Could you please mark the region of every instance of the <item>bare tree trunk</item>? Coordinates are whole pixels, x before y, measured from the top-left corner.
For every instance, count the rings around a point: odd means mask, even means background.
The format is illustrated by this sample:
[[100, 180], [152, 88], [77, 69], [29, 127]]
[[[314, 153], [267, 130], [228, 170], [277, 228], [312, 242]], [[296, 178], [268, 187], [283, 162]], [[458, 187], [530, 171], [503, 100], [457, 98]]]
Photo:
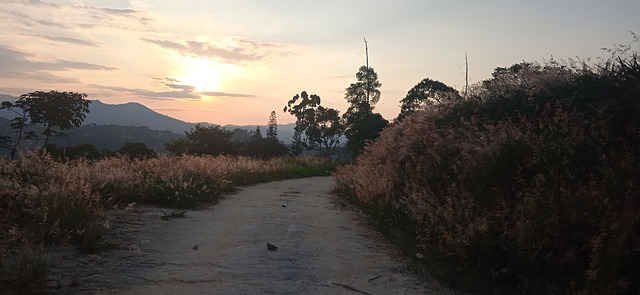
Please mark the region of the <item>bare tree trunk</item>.
[[467, 53], [465, 53], [465, 88], [464, 93], [466, 98], [467, 97], [468, 89], [468, 62]]

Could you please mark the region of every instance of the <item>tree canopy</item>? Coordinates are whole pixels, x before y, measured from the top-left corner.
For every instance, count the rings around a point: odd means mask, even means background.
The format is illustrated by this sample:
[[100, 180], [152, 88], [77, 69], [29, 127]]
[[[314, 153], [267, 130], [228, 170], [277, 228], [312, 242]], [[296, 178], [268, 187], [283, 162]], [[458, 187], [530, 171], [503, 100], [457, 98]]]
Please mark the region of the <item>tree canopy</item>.
[[165, 145], [166, 150], [176, 155], [188, 154], [201, 155], [231, 155], [237, 153], [237, 146], [231, 139], [233, 133], [218, 126], [211, 126], [205, 127], [197, 123], [191, 131], [185, 132], [186, 138], [182, 139], [172, 140]]
[[363, 65], [356, 74], [357, 82], [351, 84], [346, 90], [345, 99], [351, 104], [343, 116], [345, 128], [345, 134], [348, 140], [347, 146], [351, 152], [355, 155], [360, 153], [368, 142], [376, 139], [381, 131], [387, 126], [388, 122], [381, 115], [373, 113], [375, 105], [380, 100], [380, 93], [379, 89], [382, 85], [378, 80], [378, 76], [374, 69]]
[[47, 145], [50, 137], [64, 135], [63, 131], [79, 127], [86, 117], [89, 112], [89, 107], [90, 101], [85, 99], [87, 95], [83, 93], [71, 92], [61, 92], [53, 90], [48, 92], [41, 91], [37, 91], [21, 95], [19, 99], [14, 103], [7, 101], [2, 102], [1, 109], [8, 109], [19, 115], [12, 120], [11, 127], [17, 132], [11, 148], [12, 159], [14, 157], [21, 139], [26, 138], [33, 139], [37, 137], [34, 131], [25, 131], [25, 127], [32, 125], [41, 125], [43, 128], [42, 134], [44, 142], [41, 147], [42, 152]]
[[292, 151], [297, 154], [305, 150], [315, 150], [326, 156], [330, 156], [335, 149], [340, 146], [344, 131], [344, 126], [337, 110], [330, 108], [326, 108], [320, 105], [321, 100], [319, 96], [315, 94], [309, 95], [304, 90], [300, 95], [296, 94], [288, 103], [284, 110], [288, 112], [296, 117], [296, 123], [292, 145]]
[[411, 89], [401, 101], [401, 111], [398, 117], [399, 120], [421, 108], [436, 103], [441, 103], [443, 99], [450, 99], [459, 97], [458, 91], [451, 87], [439, 81], [425, 78]]

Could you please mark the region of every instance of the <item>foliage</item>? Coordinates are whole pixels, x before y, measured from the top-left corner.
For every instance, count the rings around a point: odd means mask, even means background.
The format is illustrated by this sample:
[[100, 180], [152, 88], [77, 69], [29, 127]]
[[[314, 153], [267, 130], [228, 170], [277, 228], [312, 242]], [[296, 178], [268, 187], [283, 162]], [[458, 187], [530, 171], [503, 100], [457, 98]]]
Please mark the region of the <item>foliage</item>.
[[147, 148], [145, 144], [140, 142], [128, 142], [119, 149], [117, 153], [128, 157], [131, 159], [152, 158], [158, 156], [154, 150]]
[[231, 155], [237, 153], [237, 146], [231, 139], [233, 133], [218, 126], [212, 126], [206, 127], [196, 124], [194, 129], [186, 133], [186, 139], [176, 139], [169, 142], [165, 145], [166, 150], [176, 155], [190, 154], [195, 155]]
[[459, 98], [458, 91], [439, 81], [426, 78], [409, 90], [407, 94], [401, 101], [401, 111], [397, 119], [400, 120], [413, 112], [426, 106], [432, 105], [435, 103], [441, 103], [444, 101], [442, 100]]
[[348, 140], [347, 147], [355, 156], [361, 153], [369, 143], [377, 139], [380, 133], [389, 124], [390, 123], [378, 113], [355, 113], [346, 119], [346, 125], [351, 127], [344, 132]]
[[50, 144], [45, 147], [46, 152], [56, 159], [61, 160], [75, 160], [79, 159], [96, 160], [111, 154], [108, 151], [102, 152], [97, 149], [94, 145], [90, 144], [78, 144], [73, 147], [58, 147], [54, 144]]
[[447, 279], [488, 292], [512, 290], [536, 294], [633, 294], [640, 288], [640, 205], [638, 197], [640, 173], [640, 70], [637, 52], [622, 54], [617, 52], [612, 58], [596, 65], [562, 65], [552, 60], [546, 64], [524, 63], [495, 70], [493, 78], [475, 86], [467, 99], [445, 102], [409, 115], [383, 132], [378, 140], [367, 148], [354, 165], [339, 167], [336, 174], [339, 190], [386, 216], [382, 219], [394, 226], [406, 217], [415, 226], [413, 250], [427, 257], [425, 264], [433, 266], [444, 262]]
[[279, 141], [268, 138], [254, 138], [249, 141], [244, 143], [243, 144], [240, 153], [245, 156], [263, 158], [267, 158], [280, 157], [285, 156], [289, 154], [289, 149]]
[[[46, 147], [51, 136], [59, 136], [64, 135], [63, 131], [79, 127], [89, 111], [89, 107], [90, 101], [86, 100], [87, 95], [82, 93], [72, 92], [60, 92], [51, 90], [50, 92], [37, 91], [21, 95], [18, 101], [14, 103], [6, 101], [2, 103], [2, 108], [13, 109], [21, 109], [21, 114], [15, 111], [19, 116], [12, 120], [12, 127], [17, 133], [15, 144], [12, 150], [12, 157], [15, 156], [15, 152], [20, 141], [23, 135], [24, 128], [28, 125], [43, 125], [43, 130], [44, 142], [42, 146], [42, 151]], [[25, 134], [33, 138], [35, 134]]]
[[380, 92], [378, 88], [382, 86], [378, 80], [378, 76], [374, 69], [363, 65], [356, 74], [357, 82], [351, 84], [346, 90], [345, 99], [351, 104], [343, 116], [344, 121], [345, 133], [348, 141], [347, 146], [352, 153], [356, 155], [362, 151], [367, 143], [376, 139], [381, 131], [389, 123], [381, 115], [373, 113], [374, 108], [380, 97]]
[[277, 119], [276, 112], [272, 111], [270, 114], [268, 123], [268, 127], [267, 131], [266, 136], [267, 139], [278, 140], [277, 133]]
[[362, 111], [366, 112], [371, 111], [380, 98], [380, 88], [382, 84], [379, 82], [377, 74], [373, 68], [365, 66], [361, 66], [356, 74], [357, 82], [353, 83], [346, 89], [345, 98], [352, 106], [362, 108], [357, 111]]
[[[296, 94], [286, 105], [283, 111], [288, 112], [296, 117], [296, 124], [294, 138], [292, 145], [293, 154], [298, 154], [305, 150], [315, 150], [325, 156], [330, 156], [335, 149], [340, 146], [344, 130], [344, 126], [341, 121], [337, 110], [329, 108], [325, 108], [320, 105], [321, 98], [315, 94], [309, 95], [304, 90], [300, 95]], [[302, 134], [306, 135], [303, 138]]]
[[253, 139], [259, 139], [263, 138], [262, 133], [259, 126], [257, 128], [256, 126], [255, 132], [254, 130], [251, 134]]

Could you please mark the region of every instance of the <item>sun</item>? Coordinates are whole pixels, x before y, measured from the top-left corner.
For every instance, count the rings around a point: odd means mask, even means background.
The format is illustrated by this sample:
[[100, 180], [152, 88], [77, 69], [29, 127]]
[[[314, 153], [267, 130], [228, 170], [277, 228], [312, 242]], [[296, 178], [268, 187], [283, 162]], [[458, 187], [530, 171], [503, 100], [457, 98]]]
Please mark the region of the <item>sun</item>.
[[222, 77], [221, 68], [215, 61], [203, 58], [182, 58], [181, 63], [182, 67], [181, 74], [176, 76], [175, 78], [184, 84], [194, 86], [196, 92], [216, 91], [220, 91]]

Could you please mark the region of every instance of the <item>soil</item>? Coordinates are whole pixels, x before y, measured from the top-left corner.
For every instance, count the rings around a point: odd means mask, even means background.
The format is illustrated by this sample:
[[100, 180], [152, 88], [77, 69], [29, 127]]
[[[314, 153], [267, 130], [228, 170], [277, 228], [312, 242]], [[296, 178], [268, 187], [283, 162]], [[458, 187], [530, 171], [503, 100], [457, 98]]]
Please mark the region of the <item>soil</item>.
[[243, 188], [202, 209], [185, 211], [182, 219], [169, 209], [146, 207], [120, 208], [109, 212], [112, 231], [107, 239], [116, 246], [97, 254], [83, 255], [73, 248], [61, 248], [50, 252], [49, 257], [52, 268], [49, 291], [53, 294], [464, 294], [439, 284], [427, 275], [414, 273], [395, 249], [368, 226], [365, 217], [336, 204], [330, 194], [335, 183], [330, 176], [272, 182]]

